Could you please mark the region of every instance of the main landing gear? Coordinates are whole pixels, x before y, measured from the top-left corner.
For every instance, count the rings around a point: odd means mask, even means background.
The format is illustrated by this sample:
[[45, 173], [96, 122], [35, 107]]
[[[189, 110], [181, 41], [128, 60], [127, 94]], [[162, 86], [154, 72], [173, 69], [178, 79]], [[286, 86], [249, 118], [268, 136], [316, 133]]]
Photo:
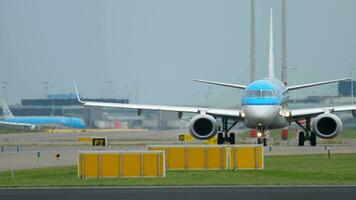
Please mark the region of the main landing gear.
[[235, 144], [235, 133], [229, 131], [239, 122], [236, 120], [231, 121], [233, 122], [229, 122], [229, 119], [224, 117], [223, 119], [222, 117], [222, 130], [217, 133], [217, 144]]
[[305, 142], [305, 141], [309, 141], [311, 146], [316, 146], [317, 142], [316, 141], [316, 136], [315, 132], [313, 132], [310, 126], [311, 122], [311, 119], [307, 117], [305, 126], [303, 126], [300, 122], [296, 121], [296, 124], [304, 130], [298, 133], [298, 146], [304, 146]]

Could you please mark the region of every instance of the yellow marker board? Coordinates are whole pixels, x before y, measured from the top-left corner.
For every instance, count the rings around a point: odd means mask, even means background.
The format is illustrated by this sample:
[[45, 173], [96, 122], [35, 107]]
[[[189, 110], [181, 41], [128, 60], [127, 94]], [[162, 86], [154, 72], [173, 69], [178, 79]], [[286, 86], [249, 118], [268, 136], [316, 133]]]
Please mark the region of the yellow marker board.
[[76, 139], [80, 142], [89, 142], [87, 143], [91, 142], [91, 137], [78, 137], [78, 139]]
[[215, 170], [228, 169], [228, 151], [227, 146], [221, 145], [151, 145], [147, 146], [147, 150], [152, 151], [164, 151], [166, 154], [166, 169], [169, 170]]
[[183, 142], [191, 142], [195, 140], [192, 135], [188, 133], [186, 133], [178, 135], [178, 141]]
[[105, 137], [92, 137], [91, 140], [92, 146], [106, 146], [107, 144], [107, 138]]
[[132, 152], [128, 151], [91, 151], [86, 152], [78, 152], [78, 177], [83, 178], [89, 178], [128, 177], [165, 177], [165, 153], [161, 151], [149, 151], [151, 152], [143, 151]]
[[230, 169], [263, 169], [264, 167], [264, 160], [263, 149], [262, 145], [234, 145], [230, 146]]

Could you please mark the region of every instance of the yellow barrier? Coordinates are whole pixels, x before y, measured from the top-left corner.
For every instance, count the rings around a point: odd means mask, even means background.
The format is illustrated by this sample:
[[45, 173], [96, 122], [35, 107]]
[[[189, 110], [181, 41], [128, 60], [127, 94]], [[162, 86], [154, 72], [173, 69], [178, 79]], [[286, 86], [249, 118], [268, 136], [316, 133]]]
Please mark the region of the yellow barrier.
[[203, 143], [206, 144], [216, 145], [217, 143], [217, 136], [215, 136], [210, 139], [206, 140], [205, 139]]
[[178, 141], [183, 142], [189, 142], [194, 141], [194, 139], [192, 135], [188, 133], [183, 133], [185, 134], [179, 134], [178, 137]]
[[228, 150], [227, 146], [219, 145], [150, 145], [146, 147], [148, 151], [164, 151], [166, 156], [166, 169], [169, 170], [215, 170], [228, 169]]
[[79, 142], [89, 142], [87, 143], [91, 142], [91, 137], [78, 137], [77, 140]]
[[78, 177], [83, 178], [97, 178], [130, 177], [165, 177], [165, 156], [164, 152], [154, 151], [149, 152], [145, 151], [132, 152], [126, 151], [90, 151], [86, 152], [78, 152]]
[[[177, 138], [178, 141], [183, 142], [193, 142], [198, 140], [196, 139], [189, 133], [185, 133], [183, 134], [179, 134]], [[210, 139], [206, 140], [203, 141], [204, 144], [211, 144], [216, 145], [217, 143], [217, 136], [215, 136]]]
[[264, 167], [264, 156], [263, 149], [262, 145], [234, 145], [230, 146], [230, 169], [263, 169]]

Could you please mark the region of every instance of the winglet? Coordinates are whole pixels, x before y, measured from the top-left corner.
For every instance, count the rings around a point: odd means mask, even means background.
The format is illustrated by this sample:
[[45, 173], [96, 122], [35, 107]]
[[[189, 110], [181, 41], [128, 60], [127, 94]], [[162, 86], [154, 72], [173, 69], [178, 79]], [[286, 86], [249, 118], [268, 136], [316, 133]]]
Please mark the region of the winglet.
[[78, 91], [76, 82], [74, 80], [74, 83], [76, 95], [78, 102], [82, 103], [82, 104], [86, 103], [80, 99], [79, 92]]

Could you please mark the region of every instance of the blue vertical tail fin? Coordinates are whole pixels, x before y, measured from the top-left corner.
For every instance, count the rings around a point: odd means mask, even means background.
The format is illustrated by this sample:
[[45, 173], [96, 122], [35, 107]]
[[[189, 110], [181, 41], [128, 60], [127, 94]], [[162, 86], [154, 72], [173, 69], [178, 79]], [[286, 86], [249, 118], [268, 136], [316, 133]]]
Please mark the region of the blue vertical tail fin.
[[4, 118], [14, 118], [14, 116], [8, 106], [6, 102], [4, 101], [6, 100], [2, 100], [2, 104], [1, 107], [2, 105], [3, 114]]

